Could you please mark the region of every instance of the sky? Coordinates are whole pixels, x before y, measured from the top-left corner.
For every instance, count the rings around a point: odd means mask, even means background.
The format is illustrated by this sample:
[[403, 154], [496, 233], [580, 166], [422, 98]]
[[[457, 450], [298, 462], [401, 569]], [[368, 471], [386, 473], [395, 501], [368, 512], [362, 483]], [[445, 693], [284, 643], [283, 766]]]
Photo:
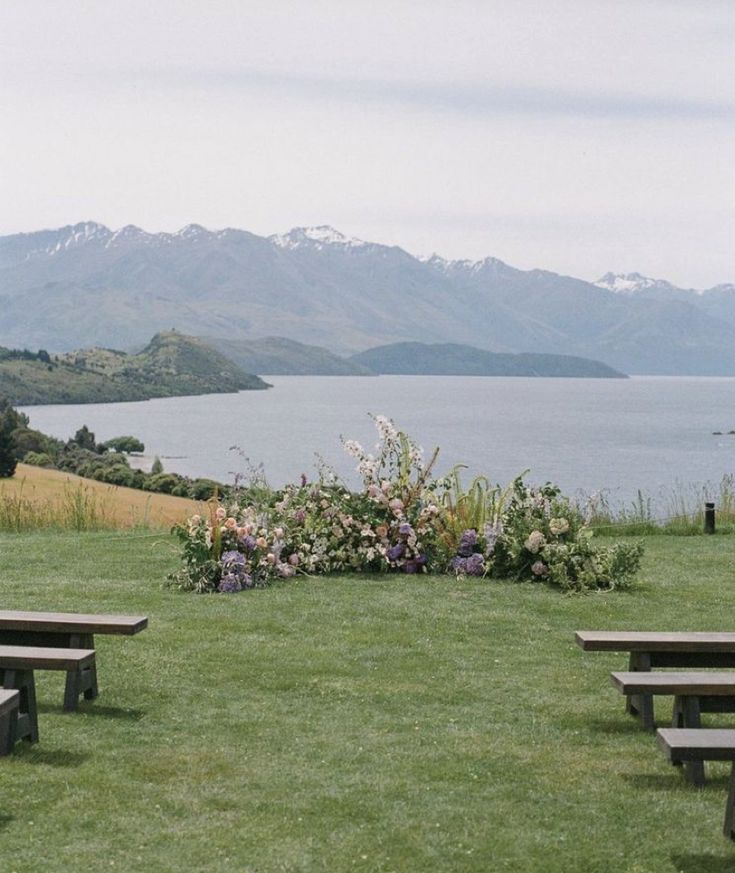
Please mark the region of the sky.
[[447, 0], [352, 1], [148, 0], [4, 0], [0, 5], [0, 235], [95, 220], [116, 229], [131, 222], [149, 231], [173, 231], [192, 222], [214, 229], [231, 226], [268, 236], [297, 226], [329, 224], [349, 235], [401, 247], [414, 254], [477, 259], [491, 255], [522, 269], [541, 268], [592, 280], [607, 272], [637, 272], [699, 289], [735, 279], [735, 2], [714, 0]]

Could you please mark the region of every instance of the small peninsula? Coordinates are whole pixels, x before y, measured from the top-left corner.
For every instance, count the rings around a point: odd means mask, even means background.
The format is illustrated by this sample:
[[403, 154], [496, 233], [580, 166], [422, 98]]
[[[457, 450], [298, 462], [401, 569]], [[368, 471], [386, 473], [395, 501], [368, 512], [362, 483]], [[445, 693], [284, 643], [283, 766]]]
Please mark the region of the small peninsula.
[[137, 355], [111, 349], [92, 348], [54, 356], [43, 350], [36, 353], [0, 348], [0, 395], [13, 405], [61, 404], [136, 401], [162, 397], [216, 393], [231, 393], [243, 390], [260, 390], [271, 387], [259, 377], [245, 372], [221, 354], [196, 338], [172, 331], [157, 333]]
[[467, 345], [448, 343], [429, 344], [418, 342], [401, 342], [376, 347], [352, 356], [349, 360], [362, 365], [379, 374], [406, 375], [510, 376], [588, 378], [628, 378], [626, 375], [599, 361], [569, 355], [525, 353], [496, 353]]

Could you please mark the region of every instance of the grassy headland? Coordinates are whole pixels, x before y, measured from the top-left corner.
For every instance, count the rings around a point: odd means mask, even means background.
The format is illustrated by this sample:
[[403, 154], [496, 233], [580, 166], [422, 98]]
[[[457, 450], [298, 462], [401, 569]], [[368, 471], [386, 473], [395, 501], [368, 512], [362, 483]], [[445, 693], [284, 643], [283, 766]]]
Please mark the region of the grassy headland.
[[567, 598], [542, 585], [410, 576], [306, 578], [238, 595], [184, 596], [159, 585], [179, 559], [168, 536], [0, 534], [2, 601], [9, 608], [145, 613], [151, 618], [148, 631], [130, 640], [98, 638], [101, 697], [72, 716], [61, 711], [62, 677], [41, 672], [38, 682], [41, 742], [21, 747], [1, 764], [0, 868], [25, 873], [122, 869], [169, 873], [173, 870], [311, 873], [315, 871], [395, 873], [539, 873], [721, 873], [735, 868], [735, 849], [720, 833], [726, 794], [727, 764], [713, 764], [707, 787], [695, 791], [627, 715], [607, 675], [626, 661], [617, 654], [584, 655], [572, 642], [575, 628], [731, 629], [732, 537], [650, 538], [637, 591]]
[[234, 392], [269, 387], [262, 379], [241, 370], [232, 362], [199, 340], [175, 332], [157, 333], [141, 352], [133, 354], [108, 349], [94, 348], [52, 357], [42, 353], [42, 358], [30, 359], [0, 348], [0, 395], [14, 405], [129, 401], [171, 396]]

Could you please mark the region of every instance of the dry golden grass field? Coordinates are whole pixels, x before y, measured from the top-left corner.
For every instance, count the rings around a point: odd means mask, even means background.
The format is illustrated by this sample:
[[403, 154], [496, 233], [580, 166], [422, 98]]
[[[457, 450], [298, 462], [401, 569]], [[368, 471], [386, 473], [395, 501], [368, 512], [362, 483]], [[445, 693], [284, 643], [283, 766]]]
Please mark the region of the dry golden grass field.
[[59, 471], [18, 464], [15, 477], [0, 480], [0, 529], [25, 529], [41, 522], [67, 528], [87, 529], [104, 528], [129, 528], [141, 526], [167, 528], [193, 514], [205, 510], [207, 505], [188, 499], [111, 485]]

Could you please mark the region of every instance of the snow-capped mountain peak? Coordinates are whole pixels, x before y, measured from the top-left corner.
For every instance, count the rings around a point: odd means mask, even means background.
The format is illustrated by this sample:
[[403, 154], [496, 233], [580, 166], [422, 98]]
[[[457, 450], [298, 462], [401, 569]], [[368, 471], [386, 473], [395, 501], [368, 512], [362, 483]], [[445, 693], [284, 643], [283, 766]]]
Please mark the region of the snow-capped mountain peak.
[[625, 294], [635, 294], [650, 288], [674, 288], [670, 284], [664, 280], [647, 277], [637, 272], [628, 273], [626, 274], [609, 272], [593, 283], [596, 286], [616, 293]]
[[129, 224], [112, 233], [105, 245], [106, 248], [130, 242], [141, 241], [150, 239], [151, 235], [146, 232], [136, 225]]
[[192, 223], [187, 225], [174, 234], [175, 237], [188, 240], [199, 239], [211, 236], [211, 233], [206, 228], [198, 224]]
[[463, 259], [447, 259], [435, 253], [430, 256], [422, 256], [417, 259], [422, 262], [438, 270], [447, 274], [462, 272], [475, 274], [485, 270], [491, 270], [495, 272], [508, 267], [505, 263], [496, 258], [489, 256], [479, 260]]
[[277, 234], [268, 238], [278, 247], [291, 249], [307, 246], [320, 250], [327, 246], [338, 246], [352, 248], [370, 245], [364, 241], [353, 237], [348, 237], [329, 225], [306, 227], [297, 227], [284, 234]]
[[[55, 255], [63, 251], [92, 242], [106, 242], [113, 233], [106, 226], [90, 221], [86, 221], [58, 229], [53, 240], [42, 252], [48, 255]], [[39, 252], [32, 252], [27, 256], [30, 256]]]

